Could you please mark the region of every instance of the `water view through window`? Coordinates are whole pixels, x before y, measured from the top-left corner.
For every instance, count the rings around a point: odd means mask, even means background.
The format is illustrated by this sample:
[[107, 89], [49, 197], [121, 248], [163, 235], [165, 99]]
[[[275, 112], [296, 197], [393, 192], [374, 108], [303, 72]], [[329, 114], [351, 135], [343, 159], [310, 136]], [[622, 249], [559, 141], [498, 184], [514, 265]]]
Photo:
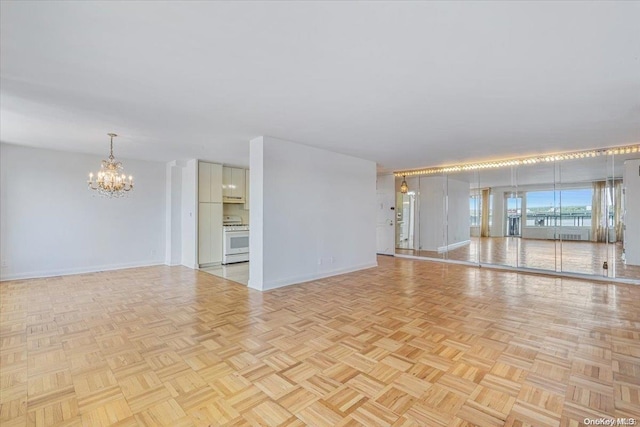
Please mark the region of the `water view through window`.
[[592, 199], [593, 191], [590, 187], [581, 189], [549, 191], [535, 191], [526, 193], [526, 226], [555, 227], [591, 227], [591, 221]]

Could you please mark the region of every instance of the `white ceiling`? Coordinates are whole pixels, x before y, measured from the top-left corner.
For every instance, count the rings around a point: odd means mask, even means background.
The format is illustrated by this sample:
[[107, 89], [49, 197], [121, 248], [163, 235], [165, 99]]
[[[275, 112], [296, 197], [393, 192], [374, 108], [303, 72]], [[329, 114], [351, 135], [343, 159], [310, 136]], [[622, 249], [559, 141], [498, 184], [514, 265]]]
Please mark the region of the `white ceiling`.
[[640, 142], [640, 2], [142, 2], [1, 1], [0, 141], [10, 143], [105, 155], [108, 147], [107, 131], [123, 135], [116, 142], [116, 156], [164, 161], [189, 158], [200, 158], [247, 167], [250, 138], [268, 135], [376, 161], [384, 171], [584, 148], [604, 147]]

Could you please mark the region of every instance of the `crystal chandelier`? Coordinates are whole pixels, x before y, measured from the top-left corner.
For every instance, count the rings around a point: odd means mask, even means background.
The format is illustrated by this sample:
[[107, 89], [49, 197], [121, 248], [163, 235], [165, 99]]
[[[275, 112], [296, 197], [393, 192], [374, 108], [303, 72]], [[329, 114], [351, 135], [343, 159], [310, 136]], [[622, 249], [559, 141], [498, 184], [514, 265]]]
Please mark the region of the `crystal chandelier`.
[[101, 168], [97, 175], [90, 173], [88, 182], [88, 188], [92, 190], [97, 190], [100, 195], [106, 197], [122, 197], [127, 192], [133, 189], [133, 177], [129, 176], [127, 181], [125, 174], [122, 173], [123, 169], [121, 162], [116, 162], [113, 153], [113, 138], [117, 136], [115, 133], [108, 133], [111, 139], [110, 146], [110, 151], [109, 160], [102, 160]]

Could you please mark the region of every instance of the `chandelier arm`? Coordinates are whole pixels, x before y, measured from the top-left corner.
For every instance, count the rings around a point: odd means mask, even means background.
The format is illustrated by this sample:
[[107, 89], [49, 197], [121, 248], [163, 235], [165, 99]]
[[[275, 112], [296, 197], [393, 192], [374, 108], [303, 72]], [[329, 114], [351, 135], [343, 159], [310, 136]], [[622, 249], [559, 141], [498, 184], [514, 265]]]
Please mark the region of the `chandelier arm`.
[[93, 172], [91, 173], [87, 182], [89, 189], [96, 190], [102, 196], [111, 198], [122, 197], [127, 192], [132, 190], [134, 186], [132, 176], [129, 176], [129, 181], [128, 183], [124, 174], [120, 175], [119, 173], [123, 168], [121, 162], [116, 161], [113, 152], [113, 138], [117, 136], [115, 133], [109, 133], [110, 139], [110, 151], [109, 160], [103, 160], [101, 168], [94, 180]]

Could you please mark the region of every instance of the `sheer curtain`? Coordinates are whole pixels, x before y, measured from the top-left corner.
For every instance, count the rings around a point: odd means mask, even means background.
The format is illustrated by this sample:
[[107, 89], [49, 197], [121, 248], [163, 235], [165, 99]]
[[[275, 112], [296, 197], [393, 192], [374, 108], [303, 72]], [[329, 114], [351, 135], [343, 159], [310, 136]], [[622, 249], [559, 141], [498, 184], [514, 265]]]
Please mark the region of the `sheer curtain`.
[[486, 189], [482, 189], [481, 210], [481, 237], [489, 237], [490, 233], [489, 221], [490, 199], [490, 189], [488, 188]]
[[606, 216], [607, 206], [606, 181], [597, 181], [593, 183], [592, 207], [591, 216], [591, 241], [596, 242], [606, 242], [607, 222], [607, 214]]
[[613, 190], [614, 222], [616, 241], [621, 242], [623, 238], [622, 208], [622, 190], [623, 184], [622, 180], [614, 180]]

